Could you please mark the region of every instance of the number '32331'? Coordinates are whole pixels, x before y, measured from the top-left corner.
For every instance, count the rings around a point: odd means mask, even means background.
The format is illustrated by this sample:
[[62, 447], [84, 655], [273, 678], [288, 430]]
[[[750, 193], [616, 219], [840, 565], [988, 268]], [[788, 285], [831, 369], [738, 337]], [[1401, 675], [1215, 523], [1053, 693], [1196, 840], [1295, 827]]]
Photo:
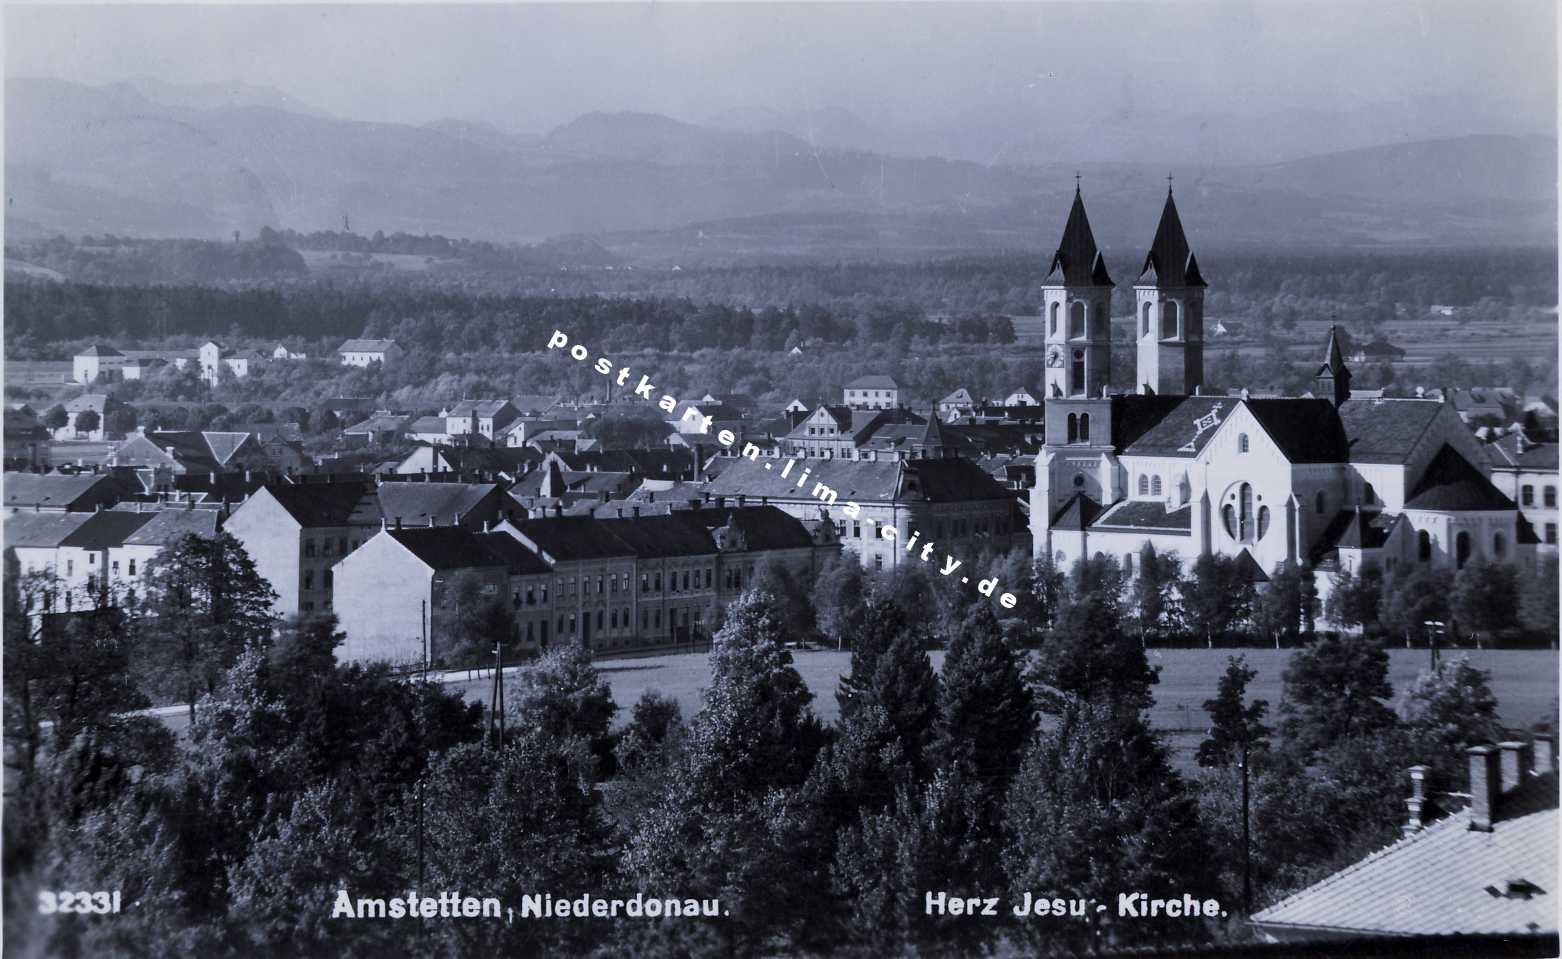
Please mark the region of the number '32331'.
[[38, 893], [38, 912], [46, 915], [59, 913], [90, 914], [118, 914], [121, 910], [121, 895], [119, 890], [109, 891], [64, 891], [58, 892], [43, 890]]

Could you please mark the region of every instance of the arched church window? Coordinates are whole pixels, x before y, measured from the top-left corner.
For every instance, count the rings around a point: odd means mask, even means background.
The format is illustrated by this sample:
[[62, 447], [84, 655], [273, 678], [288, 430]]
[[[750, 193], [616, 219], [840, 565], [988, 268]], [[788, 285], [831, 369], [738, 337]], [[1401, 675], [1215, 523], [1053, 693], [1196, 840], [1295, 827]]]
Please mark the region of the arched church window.
[[1077, 300], [1070, 305], [1070, 337], [1081, 338], [1087, 336], [1087, 328], [1086, 307], [1083, 301]]
[[1151, 485], [1151, 495], [1156, 496], [1162, 495], [1162, 481], [1160, 476], [1156, 476], [1152, 478]]
[[1249, 438], [1248, 434], [1241, 432], [1238, 436], [1238, 449], [1239, 453], [1248, 453], [1250, 449]]
[[1247, 483], [1242, 483], [1239, 489], [1238, 504], [1238, 519], [1239, 539], [1245, 542], [1251, 542], [1253, 530], [1253, 494], [1251, 485]]
[[1058, 327], [1060, 307], [1058, 303], [1054, 302], [1051, 306], [1050, 315], [1049, 333], [1054, 335], [1058, 333]]
[[1079, 436], [1080, 442], [1090, 443], [1090, 414], [1084, 412], [1080, 417]]
[[1063, 566], [1066, 562], [1066, 554], [1060, 550], [1054, 554], [1054, 562], [1056, 566]]
[[1088, 393], [1088, 387], [1086, 381], [1086, 366], [1084, 350], [1076, 349], [1072, 352], [1072, 373], [1070, 386], [1073, 393], [1080, 394]]
[[1257, 529], [1255, 540], [1261, 540], [1265, 535], [1269, 527], [1270, 519], [1270, 509], [1266, 506], [1259, 508], [1258, 514]]
[[1495, 558], [1500, 560], [1504, 558], [1506, 553], [1506, 543], [1504, 535], [1500, 532], [1494, 533], [1493, 544], [1493, 554]]
[[1141, 331], [1141, 336], [1145, 336], [1149, 334], [1151, 329], [1151, 324], [1152, 304], [1147, 301], [1142, 306]]
[[1432, 558], [1432, 541], [1428, 531], [1423, 530], [1418, 533], [1417, 539], [1418, 545], [1418, 557], [1423, 562], [1429, 562]]
[[1180, 321], [1180, 305], [1175, 301], [1167, 299], [1162, 306], [1162, 326], [1161, 337], [1166, 338], [1172, 338], [1178, 336]]
[[1141, 474], [1138, 480], [1138, 491], [1139, 495], [1144, 496], [1149, 495], [1149, 479], [1147, 475]]
[[1463, 568], [1469, 560], [1471, 552], [1471, 542], [1469, 534], [1461, 530], [1455, 537], [1456, 564], [1458, 568]]
[[1239, 531], [1237, 526], [1236, 513], [1235, 508], [1229, 503], [1222, 507], [1222, 519], [1224, 527], [1229, 537], [1233, 539], [1238, 538]]
[[1067, 442], [1071, 444], [1078, 441], [1078, 431], [1079, 431], [1077, 414], [1073, 413], [1069, 413], [1067, 417]]

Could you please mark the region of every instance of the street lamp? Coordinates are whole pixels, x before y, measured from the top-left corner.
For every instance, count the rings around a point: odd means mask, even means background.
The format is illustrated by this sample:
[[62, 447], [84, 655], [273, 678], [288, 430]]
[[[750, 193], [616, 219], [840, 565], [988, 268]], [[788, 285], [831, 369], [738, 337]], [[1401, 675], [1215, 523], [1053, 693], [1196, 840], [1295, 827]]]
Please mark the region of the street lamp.
[[1427, 629], [1431, 669], [1435, 671], [1439, 664], [1439, 656], [1438, 637], [1444, 632], [1446, 624], [1442, 621], [1429, 619], [1422, 622]]

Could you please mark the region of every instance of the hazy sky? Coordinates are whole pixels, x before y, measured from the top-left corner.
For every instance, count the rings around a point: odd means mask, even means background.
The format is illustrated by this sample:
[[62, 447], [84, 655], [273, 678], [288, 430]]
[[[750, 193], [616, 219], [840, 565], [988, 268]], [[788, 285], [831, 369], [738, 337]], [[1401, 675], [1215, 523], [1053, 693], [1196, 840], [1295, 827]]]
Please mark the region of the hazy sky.
[[1165, 127], [1173, 137], [1214, 118], [1301, 116], [1328, 137], [1332, 117], [1349, 117], [1371, 130], [1385, 106], [1436, 136], [1462, 132], [1551, 132], [1555, 130], [1557, 63], [1554, 2], [1029, 3], [428, 6], [321, 6], [5, 7], [5, 73], [102, 84], [145, 74], [177, 83], [235, 81], [274, 87], [341, 117], [420, 123], [446, 117], [488, 121], [510, 132], [539, 132], [591, 110], [641, 110], [698, 122], [727, 109], [845, 107], [904, 144], [927, 143], [929, 153], [1001, 151], [1018, 127], [1043, 140], [1049, 126]]

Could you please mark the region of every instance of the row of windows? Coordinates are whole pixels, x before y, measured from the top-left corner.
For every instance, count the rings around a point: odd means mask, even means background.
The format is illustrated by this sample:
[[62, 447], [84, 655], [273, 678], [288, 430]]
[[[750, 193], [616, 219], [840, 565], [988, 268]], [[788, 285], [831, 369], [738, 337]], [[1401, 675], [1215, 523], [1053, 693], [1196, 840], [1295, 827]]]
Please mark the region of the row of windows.
[[[995, 518], [991, 519], [978, 517], [973, 519], [962, 518], [949, 520], [947, 528], [943, 520], [935, 522], [933, 530], [933, 539], [943, 538], [947, 532], [952, 537], [957, 538], [975, 535], [1006, 535], [1010, 532], [1007, 520]], [[863, 538], [862, 522], [853, 520], [850, 526], [850, 537], [859, 539]], [[844, 539], [848, 538], [847, 524], [846, 520], [838, 520], [836, 524], [839, 538]], [[876, 535], [883, 539], [884, 524], [878, 524], [873, 528], [879, 531]], [[870, 537], [876, 534], [870, 533]]]
[[[1087, 306], [1083, 301], [1077, 300], [1069, 305], [1069, 337], [1074, 338], [1087, 338], [1088, 330]], [[1061, 311], [1061, 303], [1054, 302], [1051, 306], [1049, 317], [1049, 334], [1058, 334]]]
[[[600, 633], [628, 630], [632, 625], [631, 612], [626, 609], [596, 610], [594, 616], [595, 629]], [[704, 623], [704, 609], [693, 609], [692, 616], [689, 608], [668, 610], [666, 621], [668, 628], [698, 626]], [[581, 626], [590, 627], [593, 621], [593, 613], [587, 612], [579, 619], [576, 614], [560, 615], [557, 620], [557, 630], [560, 637], [577, 634]], [[653, 610], [641, 609], [641, 630], [661, 631], [663, 627], [663, 609], [657, 608]], [[541, 640], [547, 641], [547, 622], [541, 624]], [[527, 635], [528, 640], [534, 639], [529, 623]]]
[[[1161, 331], [1161, 338], [1173, 338], [1179, 335], [1181, 323], [1181, 306], [1175, 301], [1167, 300], [1163, 306], [1162, 312]], [[1152, 302], [1145, 302], [1142, 307], [1140, 336], [1148, 335], [1151, 331], [1152, 313]]]
[[[1526, 484], [1521, 487], [1520, 494], [1521, 506], [1535, 506], [1535, 491], [1533, 485]], [[1548, 485], [1543, 488], [1543, 505], [1547, 508], [1555, 508], [1557, 504], [1557, 488], [1552, 485]]]
[[[356, 549], [361, 545], [361, 541], [354, 539], [349, 542], [348, 537], [344, 535], [334, 538], [329, 536], [323, 537], [320, 541], [321, 555], [326, 556], [338, 555], [345, 556], [351, 551]], [[306, 536], [303, 540], [303, 555], [307, 558], [316, 556], [316, 539]]]

